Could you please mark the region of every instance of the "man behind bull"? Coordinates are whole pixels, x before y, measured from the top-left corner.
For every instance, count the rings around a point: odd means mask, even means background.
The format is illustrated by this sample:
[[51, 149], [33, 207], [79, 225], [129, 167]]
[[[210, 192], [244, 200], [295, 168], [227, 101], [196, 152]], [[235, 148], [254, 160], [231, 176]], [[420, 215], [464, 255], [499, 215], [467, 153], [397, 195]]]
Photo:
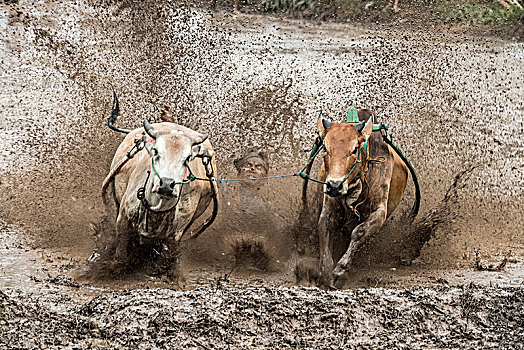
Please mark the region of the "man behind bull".
[[244, 154], [233, 162], [239, 181], [219, 183], [219, 192], [221, 196], [219, 214], [216, 221], [205, 234], [198, 238], [199, 244], [192, 245], [190, 255], [197, 259], [205, 260], [209, 263], [224, 261], [229, 267], [244, 268], [267, 271], [282, 269], [293, 248], [292, 242], [286, 221], [279, 213], [277, 202], [289, 200], [280, 196], [274, 196], [274, 188], [279, 184], [266, 179], [254, 180], [250, 179], [268, 176], [270, 169], [269, 159], [265, 151], [255, 147], [251, 147], [246, 150]]
[[[227, 241], [230, 245], [229, 249], [232, 255], [235, 266], [251, 268], [262, 270], [268, 270], [277, 266], [280, 260], [275, 258], [278, 254], [277, 248], [281, 246], [278, 236], [282, 236], [284, 227], [272, 203], [268, 200], [270, 187], [266, 180], [247, 180], [254, 178], [267, 177], [269, 170], [269, 161], [265, 152], [259, 148], [253, 147], [246, 150], [245, 154], [233, 162], [237, 172], [237, 177], [246, 181], [237, 182], [229, 191], [225, 191], [226, 201], [224, 211], [229, 211], [228, 218], [234, 217], [234, 220], [229, 220]], [[278, 231], [281, 235], [275, 235]]]
[[[269, 170], [269, 166], [268, 159], [265, 153], [258, 148], [254, 147], [247, 150], [245, 154], [241, 157], [235, 160], [234, 161], [234, 165], [238, 173], [238, 179], [247, 178], [245, 179], [253, 178], [266, 177]], [[240, 183], [244, 186], [248, 186], [251, 187], [256, 186], [260, 187], [262, 180], [253, 180]]]

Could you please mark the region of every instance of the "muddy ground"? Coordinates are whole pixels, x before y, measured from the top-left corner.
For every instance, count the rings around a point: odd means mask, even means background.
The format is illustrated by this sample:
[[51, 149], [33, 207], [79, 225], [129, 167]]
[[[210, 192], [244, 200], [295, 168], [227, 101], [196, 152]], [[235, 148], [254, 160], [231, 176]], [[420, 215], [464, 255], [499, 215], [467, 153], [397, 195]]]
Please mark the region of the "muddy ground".
[[[1, 138], [0, 143], [0, 268], [0, 346], [7, 348], [118, 348], [141, 347], [203, 348], [346, 347], [486, 347], [523, 348], [522, 288], [524, 280], [524, 236], [522, 208], [524, 181], [524, 44], [427, 28], [369, 28], [341, 24], [279, 19], [188, 8], [173, 2], [148, 1], [142, 3], [101, 1], [45, 2], [12, 1], [0, 5]], [[118, 125], [136, 128], [144, 118], [158, 122], [158, 106], [170, 104], [179, 123], [208, 134], [217, 152], [219, 177], [235, 177], [232, 161], [249, 146], [263, 147], [270, 155], [270, 174], [290, 174], [302, 168], [307, 156], [303, 151], [312, 144], [318, 112], [335, 121], [342, 121], [347, 108], [370, 107], [389, 127], [418, 170], [423, 200], [417, 224], [427, 223], [420, 251], [412, 254], [417, 231], [406, 227], [402, 217], [413, 201], [412, 188], [386, 228], [361, 250], [345, 290], [333, 292], [297, 285], [295, 266], [298, 261], [315, 261], [315, 246], [297, 250], [297, 237], [312, 228], [299, 223], [301, 179], [288, 178], [260, 185], [258, 205], [242, 207], [240, 186], [222, 186], [223, 205], [217, 223], [197, 240], [182, 243], [182, 265], [186, 282], [175, 283], [140, 271], [109, 279], [79, 279], [95, 246], [92, 228], [105, 214], [99, 190], [121, 137], [103, 125], [111, 107], [110, 82], [118, 90], [122, 112]], [[265, 272], [252, 265], [236, 266], [233, 244], [242, 238], [261, 241], [271, 262]], [[476, 271], [475, 264], [477, 254], [483, 267], [508, 259], [502, 271]]]

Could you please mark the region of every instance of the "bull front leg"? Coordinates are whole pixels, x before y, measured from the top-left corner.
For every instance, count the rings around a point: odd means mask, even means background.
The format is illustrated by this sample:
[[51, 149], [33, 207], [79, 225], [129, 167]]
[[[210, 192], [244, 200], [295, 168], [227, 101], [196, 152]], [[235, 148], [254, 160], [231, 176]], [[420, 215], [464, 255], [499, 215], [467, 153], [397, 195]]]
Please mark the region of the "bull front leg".
[[172, 237], [169, 237], [161, 241], [160, 249], [159, 253], [156, 258], [155, 264], [157, 267], [159, 272], [164, 275], [170, 281], [176, 284], [178, 287], [183, 288], [185, 283], [183, 276], [180, 270], [180, 246], [178, 241]]
[[115, 253], [114, 260], [117, 265], [123, 265], [127, 263], [128, 259], [128, 248], [130, 239], [131, 229], [129, 222], [121, 207], [116, 223], [116, 231], [114, 244], [115, 248]]
[[323, 205], [318, 224], [318, 229], [320, 254], [320, 285], [327, 287], [332, 287], [331, 276], [333, 265], [333, 258], [332, 254], [333, 246], [333, 233], [337, 225], [337, 211], [338, 207], [335, 199], [329, 197], [324, 195]]
[[355, 227], [351, 234], [351, 240], [348, 249], [338, 262], [334, 270], [330, 281], [332, 286], [337, 286], [338, 283], [343, 275], [349, 270], [355, 253], [364, 242], [371, 236], [378, 232], [385, 222], [387, 214], [387, 200], [379, 205], [375, 211], [370, 214], [367, 220]]

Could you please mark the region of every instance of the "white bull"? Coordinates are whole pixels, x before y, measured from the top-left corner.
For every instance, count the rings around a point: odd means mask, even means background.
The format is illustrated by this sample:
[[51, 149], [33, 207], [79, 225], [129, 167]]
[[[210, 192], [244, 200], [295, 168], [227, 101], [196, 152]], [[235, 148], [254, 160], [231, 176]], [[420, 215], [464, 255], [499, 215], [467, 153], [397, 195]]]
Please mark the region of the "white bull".
[[[191, 228], [193, 223], [203, 214], [213, 199], [214, 205], [212, 220], [218, 208], [218, 199], [216, 182], [211, 181], [193, 180], [197, 178], [213, 180], [216, 167], [214, 151], [207, 135], [170, 122], [157, 123], [152, 125], [144, 120], [144, 127], [130, 131], [113, 128], [112, 124], [118, 114], [118, 101], [108, 123], [113, 129], [128, 133], [116, 152], [111, 165], [111, 170], [103, 184], [103, 197], [107, 207], [111, 208], [106, 197], [106, 189], [111, 188], [116, 206], [116, 220], [115, 261], [121, 263], [129, 261], [129, 246], [136, 237], [140, 243], [149, 243], [162, 242], [165, 250], [173, 251], [167, 273], [168, 277], [175, 278], [178, 274], [178, 245], [184, 234]], [[195, 237], [211, 224], [207, 220], [197, 231]]]

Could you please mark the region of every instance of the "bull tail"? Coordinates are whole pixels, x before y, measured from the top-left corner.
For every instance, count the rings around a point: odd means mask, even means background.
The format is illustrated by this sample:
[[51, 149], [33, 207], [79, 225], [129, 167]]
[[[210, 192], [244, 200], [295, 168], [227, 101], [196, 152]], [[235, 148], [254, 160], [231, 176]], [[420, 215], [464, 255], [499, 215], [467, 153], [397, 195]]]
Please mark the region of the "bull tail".
[[416, 172], [412, 164], [406, 155], [402, 150], [395, 142], [391, 137], [391, 134], [385, 132], [383, 134], [383, 138], [386, 143], [392, 147], [397, 154], [407, 166], [412, 176], [413, 181], [415, 188], [415, 202], [413, 205], [410, 215], [410, 221], [413, 221], [417, 215], [419, 210], [421, 197], [420, 189]]
[[120, 112], [118, 98], [115, 90], [112, 84], [111, 83], [111, 87], [113, 92], [113, 98], [112, 111], [111, 115], [107, 118], [107, 124], [110, 129], [118, 132], [127, 134], [131, 132], [131, 130], [119, 128], [115, 127], [114, 124], [118, 117]]
[[[130, 157], [126, 156], [114, 167], [111, 170], [104, 180], [102, 186], [102, 197], [104, 205], [107, 207], [109, 206], [108, 191], [107, 191], [109, 187], [114, 181], [115, 176], [119, 173], [120, 169], [131, 159]], [[116, 203], [116, 199], [114, 196], [114, 186], [113, 189], [113, 196], [115, 200], [115, 204]]]
[[417, 215], [420, 207], [421, 195], [417, 175], [414, 168], [407, 158], [406, 159], [406, 160], [403, 159], [408, 167], [409, 170], [412, 176], [413, 181], [415, 188], [415, 202], [413, 205], [410, 215], [410, 220], [413, 221]]

